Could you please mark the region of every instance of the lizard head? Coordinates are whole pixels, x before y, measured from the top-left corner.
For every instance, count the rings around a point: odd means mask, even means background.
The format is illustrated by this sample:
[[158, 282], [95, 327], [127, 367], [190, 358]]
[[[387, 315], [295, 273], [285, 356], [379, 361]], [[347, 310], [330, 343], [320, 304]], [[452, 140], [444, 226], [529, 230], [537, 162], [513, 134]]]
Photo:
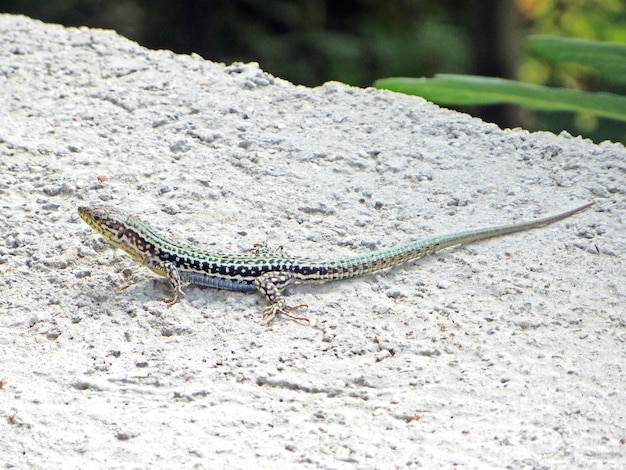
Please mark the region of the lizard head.
[[78, 208], [78, 214], [83, 220], [106, 239], [110, 243], [114, 246], [126, 252], [139, 262], [143, 262], [146, 246], [142, 243], [142, 239], [138, 232], [141, 228], [141, 222], [135, 217], [113, 207], [101, 205], [88, 206], [90, 207], [83, 206]]

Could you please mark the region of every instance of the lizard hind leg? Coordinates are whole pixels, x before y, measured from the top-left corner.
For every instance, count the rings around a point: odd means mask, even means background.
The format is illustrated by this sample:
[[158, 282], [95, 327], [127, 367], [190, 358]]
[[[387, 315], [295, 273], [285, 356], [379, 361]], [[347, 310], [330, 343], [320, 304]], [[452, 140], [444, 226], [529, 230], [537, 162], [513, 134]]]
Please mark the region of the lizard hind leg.
[[255, 279], [252, 284], [267, 300], [268, 304], [263, 311], [263, 317], [269, 325], [277, 315], [283, 315], [289, 318], [300, 321], [308, 321], [307, 318], [294, 316], [289, 312], [299, 309], [309, 307], [305, 304], [293, 306], [287, 305], [286, 300], [282, 294], [283, 290], [289, 285], [293, 283], [296, 279], [291, 273], [279, 272], [268, 272]]

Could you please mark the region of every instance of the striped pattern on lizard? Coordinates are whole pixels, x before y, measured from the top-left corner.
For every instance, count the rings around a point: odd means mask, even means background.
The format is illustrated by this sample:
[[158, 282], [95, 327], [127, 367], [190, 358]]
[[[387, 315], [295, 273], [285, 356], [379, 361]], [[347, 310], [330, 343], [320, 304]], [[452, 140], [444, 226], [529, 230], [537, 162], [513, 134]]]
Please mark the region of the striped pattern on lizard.
[[364, 254], [329, 260], [319, 260], [280, 253], [254, 253], [228, 254], [201, 249], [162, 235], [137, 217], [116, 208], [100, 205], [78, 208], [79, 216], [114, 246], [124, 251], [141, 264], [169, 280], [174, 292], [170, 304], [177, 302], [180, 295], [184, 295], [182, 288], [184, 282], [234, 291], [259, 291], [268, 302], [262, 314], [269, 324], [277, 315], [283, 315], [296, 319], [290, 312], [307, 305], [288, 306], [282, 294], [286, 287], [293, 284], [342, 280], [380, 271], [435, 252], [445, 248], [541, 227], [564, 219], [589, 208], [594, 203], [589, 203], [580, 207], [555, 215], [526, 222], [456, 232], [448, 234], [432, 236], [413, 242]]

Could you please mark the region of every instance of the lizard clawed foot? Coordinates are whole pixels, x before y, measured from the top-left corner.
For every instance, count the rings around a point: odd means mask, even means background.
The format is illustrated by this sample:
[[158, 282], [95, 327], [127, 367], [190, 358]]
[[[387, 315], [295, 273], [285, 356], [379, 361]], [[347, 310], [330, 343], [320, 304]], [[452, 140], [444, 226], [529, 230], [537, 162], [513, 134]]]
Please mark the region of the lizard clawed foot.
[[304, 321], [308, 323], [310, 321], [305, 317], [301, 317], [293, 315], [289, 312], [304, 308], [308, 308], [308, 304], [301, 304], [294, 306], [290, 306], [285, 304], [285, 300], [281, 298], [281, 299], [269, 304], [263, 311], [263, 317], [268, 325], [272, 323], [276, 316], [281, 315], [294, 320], [299, 321]]
[[276, 253], [283, 254], [285, 251], [283, 245], [280, 245], [275, 248], [270, 247], [266, 242], [264, 243], [255, 243], [252, 248], [246, 251], [256, 255], [271, 254]]
[[[174, 296], [170, 298], [164, 298], [161, 300], [169, 306], [167, 307], [170, 307], [178, 302], [179, 298], [179, 294], [177, 291]], [[181, 292], [180, 294], [184, 296], [184, 293]]]
[[[167, 297], [160, 300], [165, 303], [170, 307], [179, 301], [179, 294], [182, 296], [186, 295], [182, 290], [178, 291], [174, 290], [174, 295], [170, 298]], [[126, 283], [122, 285], [119, 289], [121, 291], [125, 290], [139, 282], [138, 280], [134, 280]]]
[[164, 302], [170, 307], [179, 301], [179, 297], [183, 296], [184, 298], [185, 294], [182, 288], [183, 287], [183, 283], [180, 277], [180, 274], [174, 265], [170, 263], [162, 262], [160, 268], [167, 274], [165, 274], [169, 281], [171, 287], [173, 291], [173, 297], [169, 299], [163, 299]]

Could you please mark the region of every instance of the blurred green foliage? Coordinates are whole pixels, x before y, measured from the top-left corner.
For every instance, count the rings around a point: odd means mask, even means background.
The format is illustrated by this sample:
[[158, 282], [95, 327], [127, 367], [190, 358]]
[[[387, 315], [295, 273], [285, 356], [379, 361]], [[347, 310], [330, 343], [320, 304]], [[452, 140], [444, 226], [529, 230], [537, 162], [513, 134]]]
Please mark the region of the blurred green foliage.
[[[515, 0], [526, 22], [525, 29], [527, 35], [554, 35], [609, 43], [626, 44], [626, 2], [622, 0]], [[534, 54], [525, 54], [518, 67], [518, 78], [524, 82], [589, 91], [590, 92], [605, 91], [626, 96], [626, 87], [616, 82], [610, 83], [603, 79], [589, 67], [563, 62], [548, 62], [544, 57]], [[597, 142], [608, 140], [626, 143], [626, 127], [623, 122], [583, 113], [536, 111], [524, 126], [532, 130], [541, 129], [550, 130], [557, 133], [564, 128], [573, 134], [582, 134]], [[530, 42], [528, 47], [532, 49]]]
[[339, 2], [316, 0], [183, 0], [0, 0], [0, 11], [22, 13], [42, 20], [66, 25], [110, 28], [150, 48], [167, 48], [179, 53], [195, 52], [208, 59], [220, 62], [255, 61], [270, 73], [298, 84], [314, 86], [329, 80], [335, 80], [357, 86], [369, 86], [377, 77], [401, 74], [420, 75], [441, 72], [468, 72], [467, 32], [463, 25], [463, 13], [454, 0], [431, 2], [424, 0], [346, 0]]
[[438, 74], [433, 78], [414, 78], [396, 77], [377, 80], [375, 84], [378, 88], [419, 96], [441, 105], [466, 105], [512, 103], [536, 110], [581, 112], [597, 116], [626, 121], [626, 97], [609, 93], [589, 93], [577, 90], [541, 86], [497, 78], [467, 75], [445, 74]]
[[547, 60], [555, 64], [573, 63], [588, 67], [599, 76], [609, 81], [621, 84], [626, 84], [626, 45], [620, 44], [543, 35], [537, 35], [527, 38], [528, 50], [536, 56]]
[[[437, 74], [433, 79], [400, 77], [383, 79], [376, 81], [376, 87], [421, 96], [438, 104], [451, 105], [514, 103], [532, 109], [555, 111], [573, 111], [595, 116], [614, 119], [626, 122], [626, 97], [611, 93], [592, 93], [578, 90], [534, 85], [512, 80], [464, 75]], [[586, 41], [568, 38], [545, 36], [531, 36], [528, 41], [531, 49], [537, 55], [557, 63], [565, 62], [588, 66], [603, 78], [620, 83], [626, 83], [626, 45], [604, 43], [597, 41]]]
[[[472, 63], [477, 35], [482, 35], [488, 46], [496, 49], [501, 46], [501, 38], [488, 36], [476, 24], [488, 5], [477, 0], [345, 0], [340, 2], [324, 0], [124, 0], [0, 0], [0, 11], [23, 14], [48, 22], [74, 26], [87, 26], [113, 29], [147, 47], [170, 49], [179, 53], [195, 52], [207, 59], [220, 62], [255, 61], [266, 71], [298, 84], [315, 86], [331, 79], [357, 86], [369, 86], [379, 77], [400, 76], [426, 77], [438, 74], [458, 74], [481, 73]], [[626, 43], [626, 2], [622, 0], [492, 0], [491, 7], [505, 3], [515, 6], [519, 19], [516, 34], [521, 39], [529, 34], [559, 34], [576, 38]], [[623, 86], [604, 82], [586, 68], [564, 64], [552, 65], [527, 53], [517, 64], [517, 78], [529, 83], [593, 91], [604, 90], [625, 95]], [[523, 115], [524, 120], [516, 124], [531, 129], [547, 129], [558, 133], [565, 128], [574, 134], [581, 132], [597, 141], [606, 138], [625, 141], [623, 124], [586, 114], [537, 112]]]

